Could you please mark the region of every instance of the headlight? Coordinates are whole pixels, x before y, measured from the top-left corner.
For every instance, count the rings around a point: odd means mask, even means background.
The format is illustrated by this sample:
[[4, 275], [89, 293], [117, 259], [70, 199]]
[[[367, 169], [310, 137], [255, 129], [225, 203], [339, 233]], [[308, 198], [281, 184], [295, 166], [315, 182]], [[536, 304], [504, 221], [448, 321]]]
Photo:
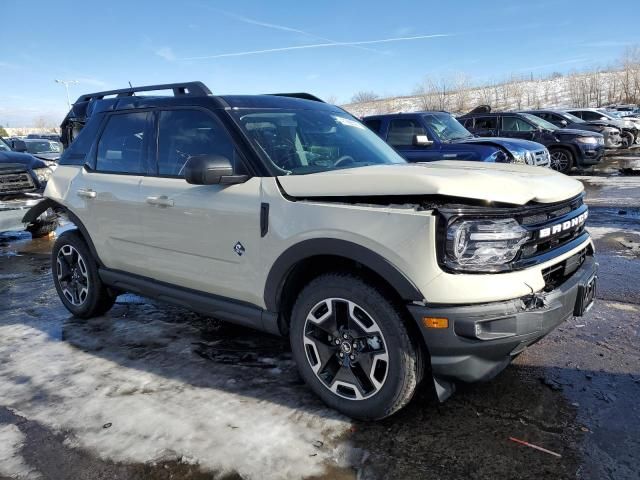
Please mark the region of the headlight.
[[598, 139], [595, 137], [578, 137], [576, 140], [577, 142], [585, 144], [589, 144], [594, 145], [598, 143]]
[[501, 150], [497, 150], [489, 156], [488, 160], [489, 162], [502, 163], [509, 163], [509, 157]]
[[512, 163], [521, 164], [525, 164], [527, 163], [526, 156], [526, 152], [521, 152], [513, 151], [512, 154], [514, 158], [514, 162]]
[[43, 167], [45, 168], [41, 168], [35, 169], [33, 170], [36, 175], [37, 178], [40, 183], [46, 183], [50, 178], [52, 173], [53, 173], [52, 169], [48, 167]]
[[445, 254], [445, 264], [452, 269], [463, 271], [501, 271], [509, 269], [507, 264], [515, 259], [521, 247], [529, 238], [529, 233], [513, 219], [485, 219], [481, 220], [457, 220], [447, 228]]

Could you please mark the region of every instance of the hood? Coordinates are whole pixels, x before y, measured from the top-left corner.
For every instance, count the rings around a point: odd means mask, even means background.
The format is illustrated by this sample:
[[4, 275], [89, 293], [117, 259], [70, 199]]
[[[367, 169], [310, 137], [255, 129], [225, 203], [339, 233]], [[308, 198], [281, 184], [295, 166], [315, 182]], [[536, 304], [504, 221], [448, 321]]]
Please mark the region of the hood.
[[515, 151], [519, 152], [523, 150], [536, 151], [546, 148], [542, 144], [528, 140], [499, 137], [470, 137], [454, 141], [454, 143], [475, 143], [489, 145], [497, 145], [503, 147], [512, 152]]
[[577, 129], [564, 128], [564, 129], [555, 130], [553, 133], [560, 136], [564, 135], [568, 136], [583, 137], [589, 137], [601, 135], [599, 133], [593, 132]]
[[21, 164], [30, 169], [48, 167], [47, 163], [40, 159], [36, 158], [30, 154], [18, 152], [8, 152], [0, 151], [0, 164], [9, 163], [17, 164]]
[[54, 162], [60, 159], [61, 153], [57, 152], [51, 152], [47, 153], [41, 153], [31, 154], [37, 158], [44, 160], [48, 162]]
[[421, 195], [439, 195], [520, 205], [530, 202], [551, 203], [569, 199], [583, 192], [583, 186], [581, 182], [547, 168], [533, 167], [523, 165], [457, 161], [438, 161], [428, 163], [370, 166], [305, 175], [294, 175], [277, 177], [287, 195], [304, 198], [317, 197], [335, 197]]

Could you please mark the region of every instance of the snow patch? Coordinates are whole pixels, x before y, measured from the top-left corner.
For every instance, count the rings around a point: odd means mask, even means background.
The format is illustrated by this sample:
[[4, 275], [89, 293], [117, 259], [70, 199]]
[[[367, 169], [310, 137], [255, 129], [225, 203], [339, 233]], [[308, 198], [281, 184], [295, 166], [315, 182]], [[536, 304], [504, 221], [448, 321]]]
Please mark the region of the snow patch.
[[17, 426], [10, 424], [0, 425], [0, 476], [10, 477], [14, 479], [27, 480], [40, 478], [39, 474], [27, 465], [20, 453], [25, 441], [24, 435]]
[[[347, 420], [319, 404], [305, 388], [276, 383], [267, 384], [262, 371], [248, 373], [245, 378], [242, 368], [209, 363], [194, 355], [190, 350], [184, 327], [159, 321], [137, 325], [135, 320], [103, 320], [103, 330], [85, 332], [86, 324], [72, 325], [74, 330], [64, 334], [70, 338], [79, 335], [89, 337], [81, 341], [59, 341], [46, 333], [44, 328], [18, 323], [0, 326], [0, 403], [18, 411], [21, 415], [54, 429], [70, 432], [66, 444], [91, 450], [102, 458], [126, 462], [150, 462], [163, 457], [168, 453], [216, 472], [236, 472], [244, 478], [275, 479], [299, 478], [322, 474], [329, 463], [335, 465], [337, 455], [344, 456], [345, 445], [339, 439], [351, 426]], [[137, 363], [112, 353], [113, 345], [104, 346], [104, 342], [125, 343], [135, 341], [129, 352], [141, 351], [143, 356]], [[14, 445], [6, 455], [11, 459], [20, 441], [14, 433], [13, 441], [0, 441], [3, 446]], [[169, 360], [154, 357], [154, 349], [170, 351]], [[108, 350], [109, 354], [92, 354], [82, 349]], [[163, 361], [170, 364], [161, 368], [153, 365]], [[21, 463], [11, 468], [18, 472]]]

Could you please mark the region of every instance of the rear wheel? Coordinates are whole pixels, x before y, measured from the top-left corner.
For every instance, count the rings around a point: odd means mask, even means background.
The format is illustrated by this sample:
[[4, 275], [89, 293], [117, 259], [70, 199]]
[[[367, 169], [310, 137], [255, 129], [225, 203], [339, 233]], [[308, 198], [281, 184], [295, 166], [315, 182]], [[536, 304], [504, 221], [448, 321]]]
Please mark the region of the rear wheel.
[[81, 236], [75, 231], [66, 231], [55, 242], [52, 252], [52, 271], [55, 286], [61, 300], [67, 309], [74, 315], [81, 318], [89, 318], [101, 315], [107, 311], [113, 306], [116, 297], [110, 293], [99, 278], [97, 264]]
[[551, 168], [557, 171], [565, 174], [570, 171], [574, 164], [574, 158], [572, 152], [566, 149], [562, 148], [558, 148], [550, 150]]
[[408, 403], [414, 393], [421, 371], [419, 346], [411, 339], [405, 326], [401, 310], [375, 286], [358, 277], [348, 274], [325, 274], [310, 282], [301, 292], [292, 310], [290, 339], [293, 354], [302, 377], [315, 393], [320, 396], [327, 405], [354, 418], [367, 419], [378, 419], [391, 415]]

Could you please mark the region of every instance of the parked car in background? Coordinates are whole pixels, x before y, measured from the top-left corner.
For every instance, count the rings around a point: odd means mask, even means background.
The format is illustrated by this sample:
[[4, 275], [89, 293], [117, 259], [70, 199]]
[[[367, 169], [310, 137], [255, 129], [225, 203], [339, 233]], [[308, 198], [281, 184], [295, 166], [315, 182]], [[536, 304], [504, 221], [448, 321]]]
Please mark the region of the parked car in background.
[[598, 120], [610, 122], [615, 126], [621, 130], [621, 135], [629, 145], [633, 145], [636, 141], [640, 140], [640, 127], [630, 120], [620, 118], [611, 114], [595, 108], [575, 108], [573, 109], [567, 109], [566, 111], [586, 121], [594, 121]]
[[29, 139], [46, 139], [55, 141], [60, 142], [61, 139], [59, 134], [28, 134], [26, 138]]
[[50, 161], [58, 161], [63, 151], [62, 144], [58, 141], [46, 139], [30, 139], [28, 138], [22, 141], [25, 143], [27, 151], [38, 158]]
[[394, 148], [402, 157], [411, 162], [422, 162], [442, 160], [464, 160], [501, 163], [516, 163], [550, 167], [550, 156], [548, 150], [541, 144], [525, 140], [506, 138], [478, 138], [466, 129], [450, 113], [438, 111], [420, 112], [370, 116], [363, 118], [363, 123]]
[[32, 221], [26, 224], [21, 220], [27, 211], [42, 201], [42, 193], [50, 176], [53, 171], [45, 161], [38, 159], [27, 153], [14, 152], [4, 140], [0, 140], [0, 232], [20, 230], [27, 230], [35, 237], [43, 236], [54, 230], [58, 224], [57, 216], [51, 209], [47, 209]]
[[535, 115], [553, 124], [559, 128], [563, 128], [590, 131], [596, 132], [603, 135], [606, 148], [618, 148], [627, 144], [623, 142], [620, 130], [614, 126], [609, 122], [601, 120], [586, 121], [565, 111], [559, 110], [530, 110], [521, 112]]
[[489, 111], [485, 113], [470, 113], [460, 118], [466, 128], [475, 134], [487, 137], [497, 136], [530, 140], [543, 144], [548, 148], [551, 158], [551, 168], [566, 174], [574, 167], [581, 168], [599, 163], [604, 153], [604, 137], [599, 133], [580, 130], [562, 129], [534, 115], [514, 112], [493, 112]]

